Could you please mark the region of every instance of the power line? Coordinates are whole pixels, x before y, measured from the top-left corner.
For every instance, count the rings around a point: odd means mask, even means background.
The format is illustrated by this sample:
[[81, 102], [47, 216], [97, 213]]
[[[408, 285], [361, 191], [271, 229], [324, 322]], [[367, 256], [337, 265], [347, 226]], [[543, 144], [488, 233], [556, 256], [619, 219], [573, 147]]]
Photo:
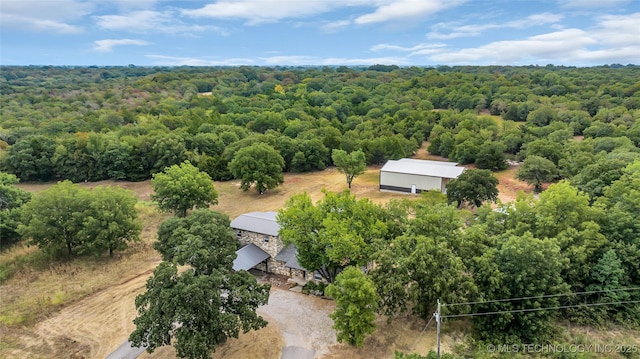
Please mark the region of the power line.
[[513, 301], [531, 299], [536, 299], [545, 298], [566, 296], [591, 294], [608, 292], [629, 291], [640, 290], [640, 287], [633, 287], [629, 288], [623, 288], [608, 290], [588, 291], [557, 294], [543, 295], [526, 297], [514, 298], [492, 300], [461, 303], [442, 304], [443, 307], [447, 307], [463, 305], [470, 305], [492, 303]]
[[473, 313], [466, 314], [446, 315], [440, 316], [443, 318], [470, 317], [476, 316], [491, 315], [511, 313], [524, 312], [529, 312], [545, 310], [552, 310], [572, 308], [581, 307], [600, 306], [607, 305], [630, 304], [635, 303], [640, 303], [640, 299], [635, 301], [622, 301], [618, 302], [596, 303], [583, 304], [562, 306], [541, 308], [516, 309], [512, 310], [498, 311], [491, 312]]

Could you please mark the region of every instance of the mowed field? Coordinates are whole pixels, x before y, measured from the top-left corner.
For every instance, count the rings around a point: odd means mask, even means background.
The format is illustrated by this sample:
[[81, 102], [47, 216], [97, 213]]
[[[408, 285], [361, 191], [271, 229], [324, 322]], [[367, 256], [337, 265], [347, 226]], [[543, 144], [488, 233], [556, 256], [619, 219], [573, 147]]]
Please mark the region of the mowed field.
[[[134, 328], [132, 321], [136, 316], [134, 298], [144, 290], [146, 280], [160, 261], [160, 257], [152, 248], [158, 226], [168, 215], [156, 211], [150, 200], [152, 190], [149, 181], [133, 183], [129, 182], [101, 181], [96, 183], [82, 183], [81, 186], [115, 185], [132, 190], [139, 198], [138, 208], [143, 225], [142, 241], [112, 258], [80, 258], [61, 262], [38, 264], [38, 269], [31, 269], [27, 264], [0, 288], [0, 358], [103, 358], [120, 345]], [[278, 211], [291, 195], [306, 192], [316, 201], [323, 197], [322, 190], [341, 191], [347, 188], [344, 175], [332, 167], [323, 171], [299, 174], [285, 174], [285, 184], [260, 196], [256, 191], [242, 192], [239, 181], [215, 182], [219, 195], [219, 204], [211, 208], [224, 213], [233, 218], [243, 213], [253, 211]], [[388, 323], [382, 317], [378, 322], [378, 331], [366, 340], [364, 349], [357, 349], [346, 345], [332, 344], [316, 354], [323, 358], [354, 358], [391, 357], [395, 350], [425, 354], [435, 347], [435, 332], [433, 326], [422, 332], [425, 321], [412, 317], [404, 317]], [[214, 358], [279, 358], [283, 344], [282, 321], [297, 321], [298, 317], [273, 319], [267, 316], [272, 322], [262, 330], [241, 335], [239, 339], [232, 339], [214, 354]], [[366, 173], [355, 179], [351, 190], [358, 198], [368, 198], [376, 203], [385, 203], [392, 199], [418, 198], [406, 195], [379, 192], [379, 166], [370, 166]], [[518, 168], [512, 168], [496, 174], [500, 181], [500, 199], [505, 202], [515, 199], [515, 192], [519, 190], [531, 191], [531, 187], [512, 178]], [[444, 328], [443, 348], [449, 348], [464, 336], [456, 327]], [[0, 262], [10, 257], [33, 255], [37, 248], [19, 247], [0, 254]], [[175, 358], [175, 353], [171, 347], [158, 349], [154, 354], [143, 353], [141, 358]], [[26, 191], [37, 192], [47, 188], [52, 184], [20, 184]], [[426, 143], [414, 157], [435, 160], [444, 160], [426, 153]], [[325, 324], [320, 335], [328, 338], [333, 336], [332, 330]], [[325, 301], [323, 310], [330, 310], [331, 302]], [[285, 290], [274, 287], [271, 292]]]

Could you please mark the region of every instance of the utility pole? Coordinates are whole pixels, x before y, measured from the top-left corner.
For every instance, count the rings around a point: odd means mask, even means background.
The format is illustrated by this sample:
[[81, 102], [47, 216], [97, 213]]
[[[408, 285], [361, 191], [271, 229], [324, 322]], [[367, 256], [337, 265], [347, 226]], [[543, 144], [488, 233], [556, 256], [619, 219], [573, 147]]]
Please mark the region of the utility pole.
[[434, 315], [436, 320], [437, 328], [437, 355], [438, 359], [440, 359], [440, 338], [441, 318], [441, 308], [440, 301], [438, 298], [437, 303], [437, 310], [435, 314]]

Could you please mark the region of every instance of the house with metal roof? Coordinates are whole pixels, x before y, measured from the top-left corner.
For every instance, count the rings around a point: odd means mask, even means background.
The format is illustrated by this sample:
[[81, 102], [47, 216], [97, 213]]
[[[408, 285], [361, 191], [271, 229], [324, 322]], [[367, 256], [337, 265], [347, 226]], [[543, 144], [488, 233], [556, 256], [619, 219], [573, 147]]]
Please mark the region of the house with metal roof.
[[297, 250], [294, 245], [286, 246], [278, 236], [280, 228], [276, 218], [277, 212], [270, 212], [252, 212], [243, 214], [232, 220], [230, 226], [236, 233], [237, 238], [242, 247], [236, 252], [237, 256], [233, 266], [234, 270], [247, 270], [253, 268], [269, 273], [279, 274], [299, 279], [306, 280], [309, 273], [297, 263]]
[[428, 190], [437, 190], [446, 193], [446, 186], [449, 181], [458, 177], [466, 169], [463, 167], [458, 167], [457, 163], [414, 159], [401, 159], [399, 160], [390, 160], [380, 169], [380, 191], [385, 191], [416, 194]]

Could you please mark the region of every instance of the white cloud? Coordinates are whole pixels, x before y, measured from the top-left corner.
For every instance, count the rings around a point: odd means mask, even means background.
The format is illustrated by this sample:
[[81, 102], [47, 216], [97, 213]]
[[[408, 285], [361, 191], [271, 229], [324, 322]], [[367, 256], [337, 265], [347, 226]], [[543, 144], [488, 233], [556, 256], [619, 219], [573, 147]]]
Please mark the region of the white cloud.
[[331, 58], [326, 58], [321, 60], [320, 65], [345, 65], [349, 66], [382, 64], [389, 65], [403, 65], [408, 64], [407, 59], [399, 57], [385, 57], [363, 58], [341, 58], [333, 57]]
[[419, 51], [428, 50], [437, 50], [442, 48], [447, 45], [442, 43], [436, 43], [430, 44], [424, 43], [426, 44], [420, 44], [410, 47], [404, 47], [396, 45], [385, 44], [381, 44], [375, 45], [371, 48], [371, 51], [379, 52], [380, 51], [385, 51], [389, 50], [394, 51], [409, 52], [414, 53]]
[[150, 45], [151, 43], [143, 40], [129, 39], [105, 39], [103, 40], [98, 40], [94, 42], [95, 46], [94, 45], [94, 50], [100, 52], [111, 52], [115, 46], [131, 45], [142, 46]]
[[111, 3], [115, 5], [122, 10], [126, 11], [130, 11], [136, 9], [150, 9], [154, 7], [159, 0], [98, 0], [102, 4], [107, 3]]
[[398, 1], [393, 1], [380, 6], [372, 13], [363, 15], [355, 19], [355, 24], [369, 24], [415, 18], [427, 16], [448, 8], [457, 6], [464, 2], [462, 0], [402, 0]]
[[318, 59], [314, 57], [310, 56], [298, 56], [294, 55], [292, 56], [281, 56], [263, 57], [259, 58], [263, 64], [272, 65], [288, 64], [289, 65], [309, 65], [315, 63], [317, 63]]
[[603, 8], [607, 7], [612, 8], [616, 8], [630, 2], [634, 0], [557, 0], [558, 4], [562, 7], [580, 9], [586, 9]]
[[248, 21], [248, 23], [253, 25], [266, 22], [274, 22], [288, 18], [299, 18], [326, 12], [332, 8], [338, 6], [339, 2], [332, 0], [315, 0], [293, 1], [269, 0], [221, 0], [198, 9], [188, 10], [182, 10], [183, 15], [198, 17], [203, 17], [229, 19], [243, 19]]
[[72, 0], [43, 1], [23, 0], [4, 0], [2, 3], [2, 10], [0, 13], [0, 25], [9, 27], [24, 28], [37, 31], [49, 31], [66, 34], [73, 33], [77, 33], [83, 30], [80, 26], [71, 23], [91, 13], [94, 7], [93, 4]]
[[168, 66], [229, 66], [252, 65], [256, 63], [255, 60], [247, 58], [234, 58], [219, 60], [188, 57], [180, 57], [151, 54], [149, 55], [145, 55], [145, 57], [155, 60], [155, 65]]
[[308, 17], [348, 7], [374, 8], [374, 11], [357, 17], [353, 20], [342, 20], [330, 23], [324, 26], [325, 30], [332, 31], [350, 24], [371, 24], [390, 21], [398, 21], [409, 18], [420, 18], [463, 3], [468, 0], [317, 0], [300, 0], [292, 1], [270, 0], [220, 0], [198, 9], [182, 10], [182, 14], [187, 16], [226, 19], [245, 19], [249, 25], [254, 25], [267, 22], [275, 22], [285, 19]]
[[188, 24], [176, 19], [176, 13], [169, 11], [162, 12], [147, 10], [143, 10], [120, 15], [104, 15], [95, 17], [97, 26], [103, 29], [119, 31], [126, 31], [136, 33], [178, 33], [193, 32], [214, 31], [224, 35], [228, 33], [221, 28], [214, 26], [206, 25]]
[[508, 41], [499, 41], [475, 48], [469, 48], [453, 51], [449, 51], [431, 56], [431, 60], [440, 63], [481, 63], [498, 64], [503, 63], [524, 64], [530, 61], [539, 61], [551, 63], [563, 63], [574, 57], [588, 45], [597, 44], [596, 40], [583, 30], [577, 29], [568, 29], [561, 31], [534, 36], [524, 40]]
[[[556, 23], [562, 20], [564, 17], [563, 15], [548, 13], [532, 14], [524, 19], [515, 20], [500, 24], [493, 23], [485, 24], [476, 24], [460, 26], [453, 23], [440, 23], [433, 26], [435, 30], [426, 35], [428, 38], [445, 40], [443, 39], [451, 39], [463, 37], [478, 36], [483, 32], [490, 29], [513, 28], [519, 29]], [[448, 30], [454, 29], [454, 32], [440, 32], [441, 29]]]
[[[598, 28], [593, 34], [603, 43], [618, 45], [631, 45], [640, 46], [640, 12], [639, 12], [627, 15], [605, 15], [598, 18]], [[640, 59], [640, 52], [638, 56]]]
[[438, 53], [427, 54], [426, 58], [434, 63], [461, 64], [528, 64], [532, 63], [541, 64], [549, 63], [564, 64], [576, 64], [589, 65], [607, 63], [640, 63], [640, 12], [627, 15], [605, 15], [595, 18], [595, 23], [593, 27], [588, 29], [580, 29], [572, 28], [529, 37], [523, 40], [511, 41], [496, 41], [474, 48], [452, 49], [447, 48]]
[[326, 58], [311, 56], [299, 56], [301, 55], [285, 56], [259, 57], [254, 59], [248, 58], [231, 58], [227, 59], [184, 57], [157, 55], [145, 55], [145, 57], [155, 60], [155, 65], [170, 66], [228, 66], [251, 65], [291, 65], [295, 66], [316, 65], [360, 65], [391, 64], [400, 65], [409, 63], [404, 58], [394, 57], [352, 58], [342, 58], [332, 57]]
[[323, 26], [324, 31], [329, 32], [335, 32], [350, 25], [352, 23], [348, 20], [338, 20], [340, 21], [336, 21], [328, 23], [324, 25]]

